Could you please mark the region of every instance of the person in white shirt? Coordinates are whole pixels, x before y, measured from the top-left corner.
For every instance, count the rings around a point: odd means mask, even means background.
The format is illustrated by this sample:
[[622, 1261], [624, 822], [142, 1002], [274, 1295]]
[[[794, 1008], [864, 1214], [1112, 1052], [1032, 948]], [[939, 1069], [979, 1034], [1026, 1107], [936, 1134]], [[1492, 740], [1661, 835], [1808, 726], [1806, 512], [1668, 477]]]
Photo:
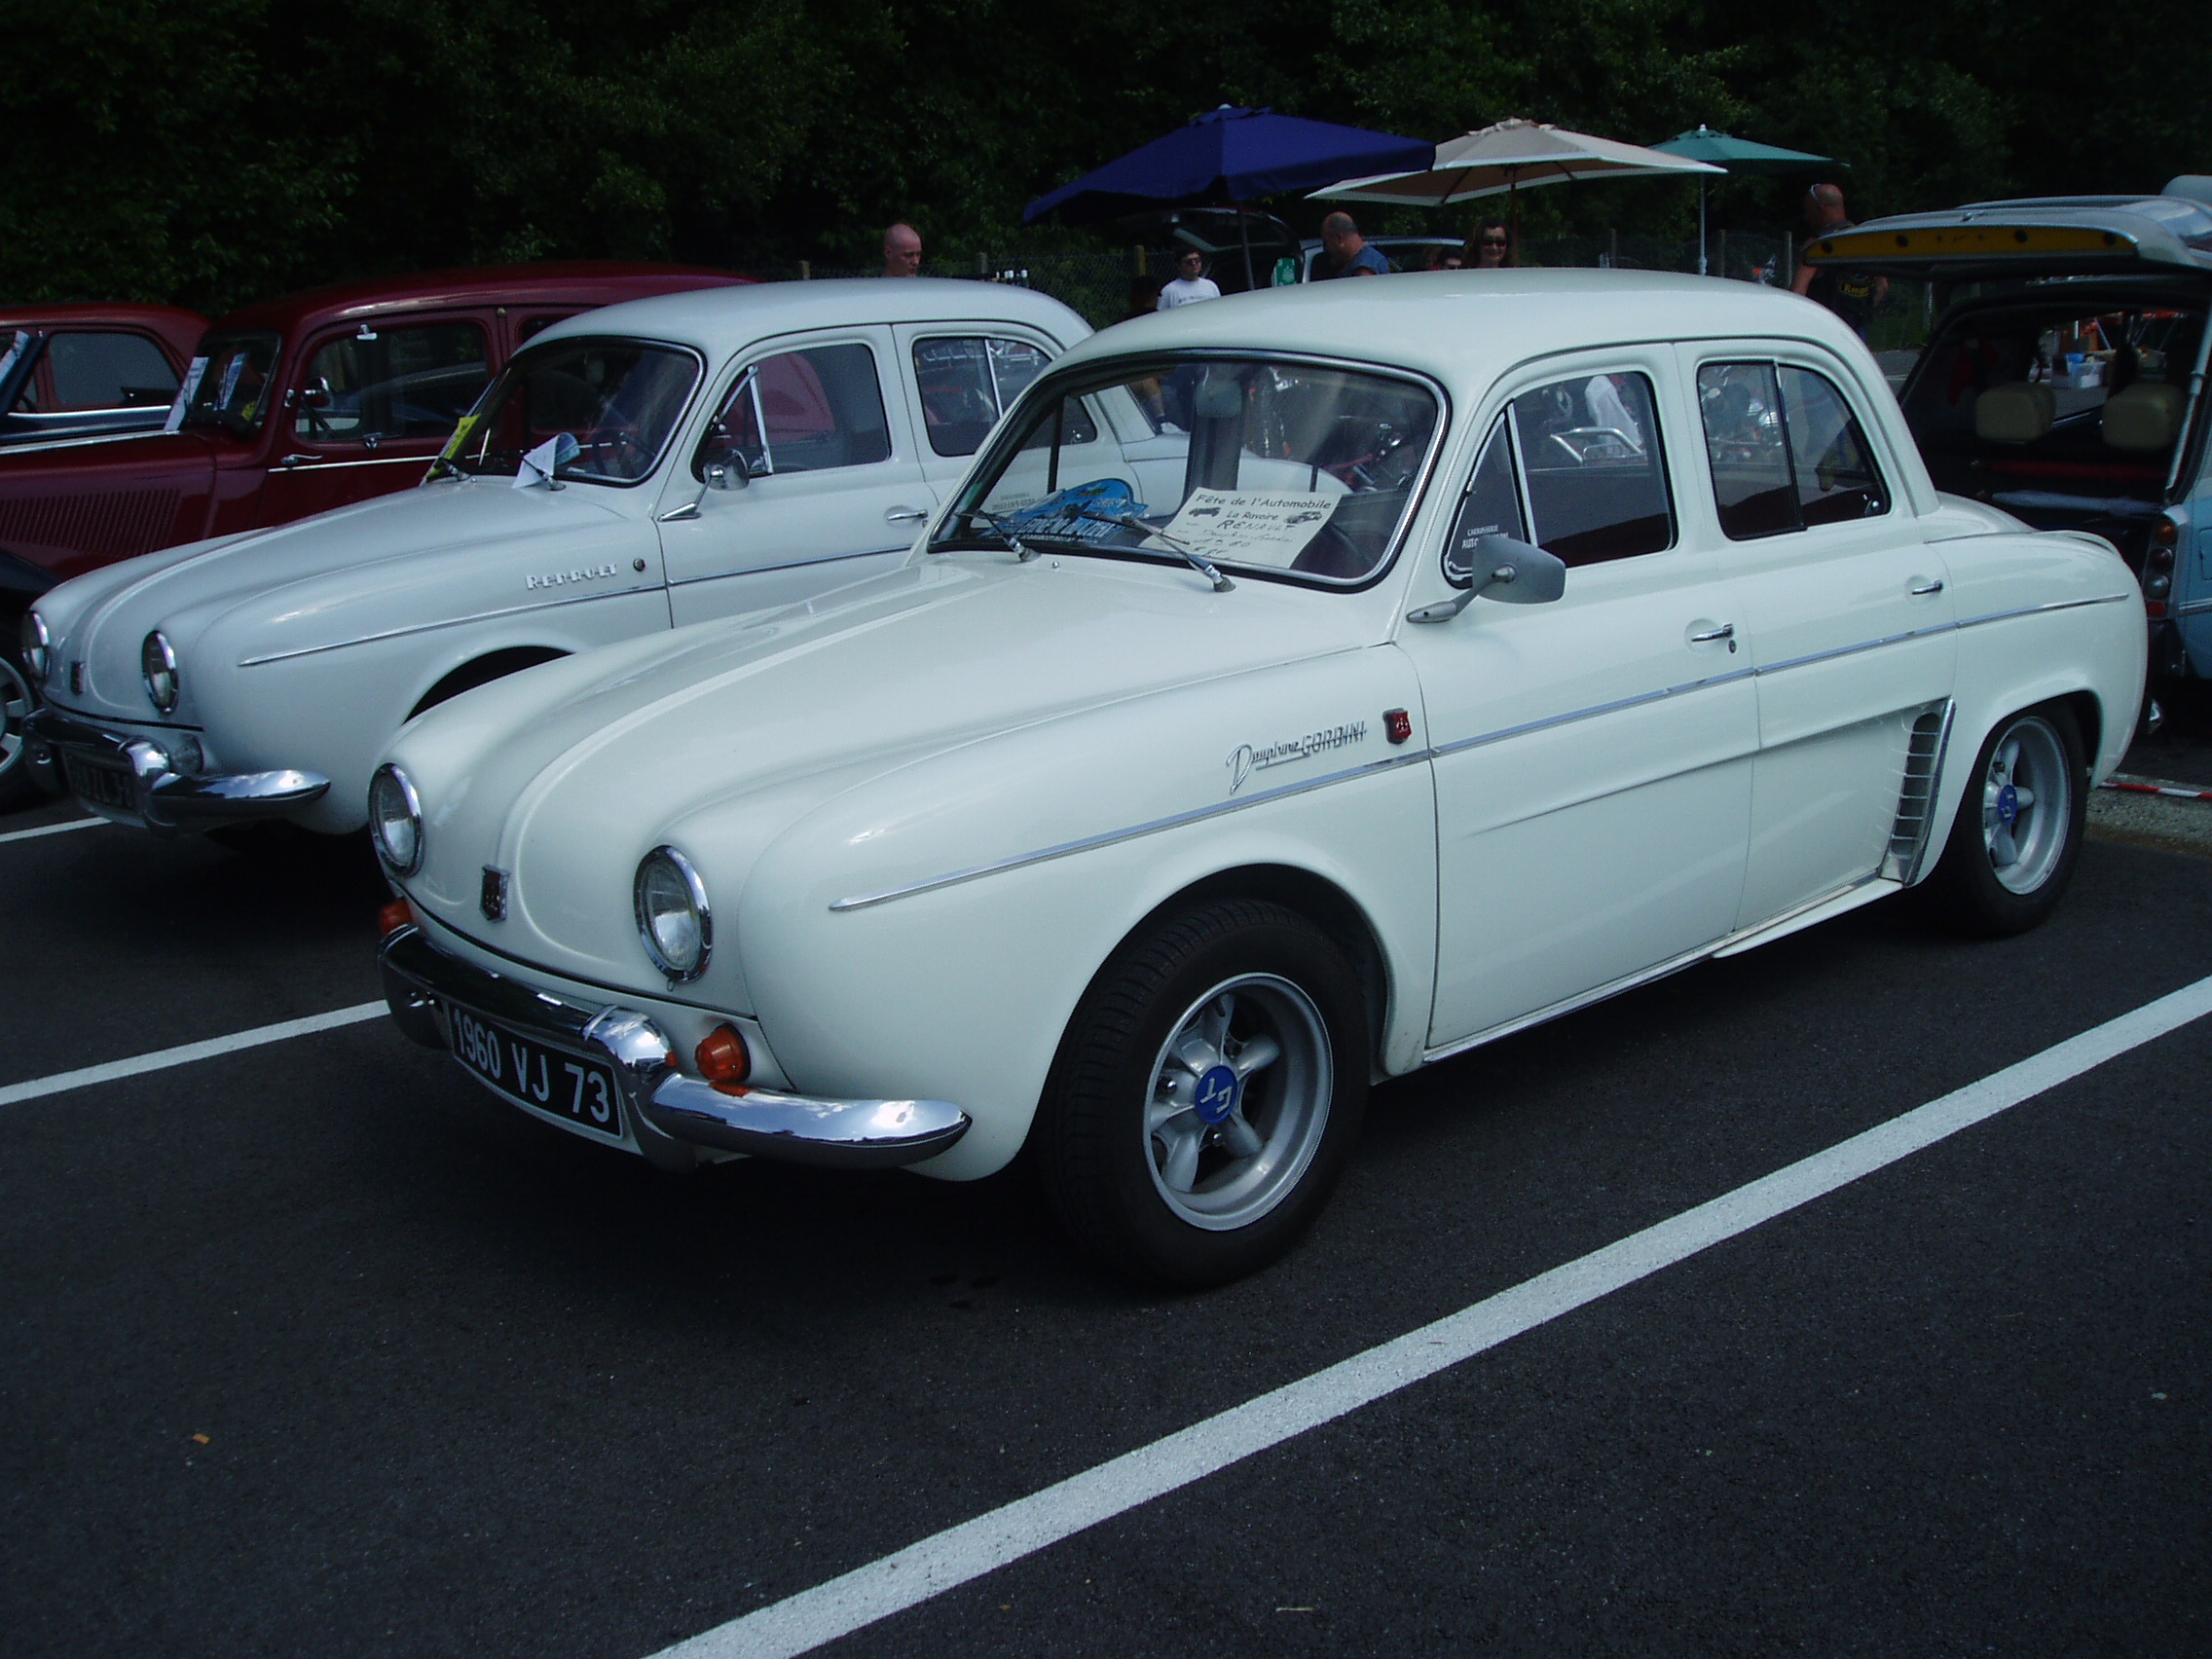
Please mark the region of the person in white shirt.
[[1180, 254], [1177, 264], [1178, 276], [1162, 285], [1156, 310], [1165, 312], [1188, 304], [1222, 297], [1218, 286], [1203, 275], [1204, 264], [1202, 255], [1197, 248], [1187, 248]]

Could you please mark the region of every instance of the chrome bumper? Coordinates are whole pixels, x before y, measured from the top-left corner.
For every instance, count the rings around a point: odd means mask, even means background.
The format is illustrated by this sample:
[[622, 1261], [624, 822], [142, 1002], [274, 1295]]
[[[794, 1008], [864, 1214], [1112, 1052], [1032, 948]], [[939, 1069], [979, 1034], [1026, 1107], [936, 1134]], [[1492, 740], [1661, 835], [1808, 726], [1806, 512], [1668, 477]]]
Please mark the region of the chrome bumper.
[[615, 1006], [589, 1008], [554, 998], [516, 979], [475, 967], [434, 947], [417, 927], [390, 934], [379, 952], [387, 1004], [404, 1034], [424, 1046], [451, 1051], [450, 1008], [454, 1005], [517, 1030], [544, 1045], [612, 1064], [637, 1148], [652, 1162], [682, 1168], [695, 1161], [695, 1147], [852, 1170], [893, 1167], [919, 1161], [949, 1149], [969, 1129], [971, 1119], [954, 1105], [942, 1101], [819, 1098], [756, 1088], [732, 1094], [679, 1072], [670, 1041], [645, 1014]]
[[[297, 769], [192, 775], [175, 771], [168, 754], [152, 738], [128, 738], [85, 722], [50, 706], [35, 710], [24, 721], [33, 763], [60, 762], [60, 779], [81, 803], [106, 816], [129, 818], [157, 833], [170, 834], [284, 814], [317, 799], [329, 790], [329, 779]], [[88, 797], [68, 779], [67, 757], [105, 769], [124, 768], [128, 806]]]

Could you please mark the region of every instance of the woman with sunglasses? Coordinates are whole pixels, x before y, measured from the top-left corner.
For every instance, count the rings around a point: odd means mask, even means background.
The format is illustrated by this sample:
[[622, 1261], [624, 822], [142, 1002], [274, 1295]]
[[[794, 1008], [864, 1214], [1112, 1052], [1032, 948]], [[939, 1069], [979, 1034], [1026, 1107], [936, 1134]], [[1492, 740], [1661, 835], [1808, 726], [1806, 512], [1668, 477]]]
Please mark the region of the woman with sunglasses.
[[1478, 224], [1468, 238], [1465, 253], [1467, 269], [1499, 269], [1511, 265], [1509, 226], [1503, 220], [1492, 220]]

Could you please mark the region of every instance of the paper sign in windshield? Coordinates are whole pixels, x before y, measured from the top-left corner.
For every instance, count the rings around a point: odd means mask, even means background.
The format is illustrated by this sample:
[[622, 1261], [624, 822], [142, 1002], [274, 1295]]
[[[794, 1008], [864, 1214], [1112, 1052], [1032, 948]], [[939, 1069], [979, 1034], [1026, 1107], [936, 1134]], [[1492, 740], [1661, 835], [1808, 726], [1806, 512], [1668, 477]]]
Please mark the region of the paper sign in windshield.
[[1162, 533], [1207, 559], [1287, 568], [1310, 541], [1329, 517], [1340, 498], [1330, 494], [1308, 492], [1227, 492], [1200, 488], [1193, 492]]
[[163, 431], [167, 432], [178, 431], [207, 368], [209, 360], [206, 356], [195, 356], [190, 362], [164, 424]]

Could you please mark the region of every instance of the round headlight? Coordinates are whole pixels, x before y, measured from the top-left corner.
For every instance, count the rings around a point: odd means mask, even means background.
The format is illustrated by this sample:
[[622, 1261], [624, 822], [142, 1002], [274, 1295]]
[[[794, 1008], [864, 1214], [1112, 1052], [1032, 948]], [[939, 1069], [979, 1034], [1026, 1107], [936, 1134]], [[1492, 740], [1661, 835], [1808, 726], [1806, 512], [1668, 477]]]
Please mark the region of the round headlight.
[[421, 866], [424, 845], [421, 810], [418, 797], [408, 778], [394, 765], [386, 763], [374, 773], [369, 793], [369, 816], [372, 837], [382, 860], [397, 876], [413, 875]]
[[20, 654], [33, 682], [43, 684], [49, 674], [49, 632], [41, 616], [34, 608], [23, 615], [20, 626]]
[[636, 915], [643, 941], [654, 964], [673, 980], [691, 980], [704, 972], [712, 950], [712, 921], [704, 886], [690, 863], [673, 847], [663, 845], [648, 853], [638, 867], [634, 887]]
[[164, 715], [173, 711], [179, 701], [179, 682], [177, 665], [173, 650], [158, 629], [147, 636], [142, 645], [142, 671], [148, 695], [156, 709]]

